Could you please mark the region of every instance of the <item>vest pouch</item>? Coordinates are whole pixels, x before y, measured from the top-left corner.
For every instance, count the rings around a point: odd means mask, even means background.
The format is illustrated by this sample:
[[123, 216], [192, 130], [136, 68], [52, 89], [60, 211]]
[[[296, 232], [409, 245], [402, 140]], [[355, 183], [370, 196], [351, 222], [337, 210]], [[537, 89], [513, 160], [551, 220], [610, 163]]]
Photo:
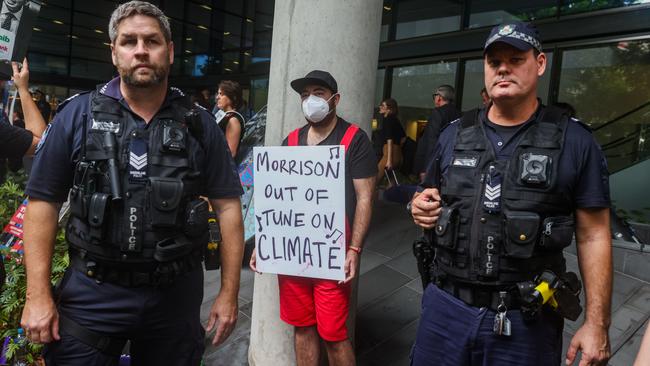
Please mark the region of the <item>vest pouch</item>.
[[555, 217], [548, 217], [543, 221], [540, 246], [545, 249], [562, 249], [569, 246], [572, 241], [575, 228], [573, 216], [557, 216]]
[[101, 227], [104, 222], [104, 218], [107, 211], [109, 198], [109, 194], [103, 193], [94, 193], [90, 199], [90, 204], [88, 210], [88, 221], [91, 226], [96, 228]]
[[504, 248], [506, 257], [519, 258], [529, 258], [532, 256], [539, 233], [540, 217], [537, 213], [531, 212], [523, 212], [511, 211], [505, 213], [505, 233]]
[[85, 189], [82, 187], [73, 186], [73, 187], [70, 191], [70, 211], [72, 215], [84, 220], [87, 218], [88, 206], [88, 198], [86, 195]]
[[153, 177], [149, 177], [150, 186], [149, 201], [151, 206], [150, 217], [152, 225], [160, 227], [172, 227], [177, 225], [179, 204], [183, 196], [183, 183], [180, 179]]
[[159, 262], [168, 262], [186, 256], [192, 252], [193, 246], [193, 242], [181, 235], [174, 238], [168, 238], [156, 243], [154, 254], [154, 259]]
[[196, 199], [189, 202], [187, 206], [186, 211], [184, 227], [184, 231], [187, 236], [191, 238], [195, 238], [205, 234], [208, 230], [209, 208], [208, 202], [202, 199]]
[[447, 206], [442, 208], [438, 220], [434, 229], [435, 237], [435, 243], [439, 246], [451, 249], [455, 248], [458, 228], [458, 212], [456, 208]]

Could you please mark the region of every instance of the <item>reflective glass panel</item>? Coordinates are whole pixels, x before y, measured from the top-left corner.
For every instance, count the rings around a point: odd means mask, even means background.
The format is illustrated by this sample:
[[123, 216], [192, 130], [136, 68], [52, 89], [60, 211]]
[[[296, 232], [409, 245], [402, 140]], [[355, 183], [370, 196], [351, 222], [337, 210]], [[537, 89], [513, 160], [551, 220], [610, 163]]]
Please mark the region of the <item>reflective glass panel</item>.
[[616, 0], [612, 1], [600, 0], [564, 0], [561, 9], [562, 15], [566, 15], [571, 14], [587, 12], [611, 8], [631, 6], [641, 4], [646, 4], [650, 3], [650, 0]]
[[460, 29], [461, 1], [445, 0], [439, 0], [435, 1], [427, 0], [402, 0], [395, 3], [397, 14], [396, 39], [401, 39], [454, 31]]
[[399, 108], [399, 118], [407, 131], [414, 130], [420, 132], [424, 127], [434, 107], [432, 93], [434, 89], [443, 84], [454, 85], [455, 81], [457, 66], [457, 62], [450, 62], [443, 61], [433, 64], [395, 67], [393, 71], [391, 97], [397, 101]]
[[650, 77], [650, 40], [642, 41], [624, 41], [592, 47], [563, 51], [561, 75], [559, 85], [558, 101], [569, 103], [576, 111], [577, 117], [592, 127], [595, 135], [607, 157], [610, 171], [615, 172], [648, 156], [650, 152], [650, 147], [646, 142], [650, 136]]
[[491, 0], [470, 1], [471, 13], [468, 28], [474, 28], [494, 25], [516, 20], [525, 21], [547, 18], [557, 16], [557, 0], [533, 0], [522, 2]]

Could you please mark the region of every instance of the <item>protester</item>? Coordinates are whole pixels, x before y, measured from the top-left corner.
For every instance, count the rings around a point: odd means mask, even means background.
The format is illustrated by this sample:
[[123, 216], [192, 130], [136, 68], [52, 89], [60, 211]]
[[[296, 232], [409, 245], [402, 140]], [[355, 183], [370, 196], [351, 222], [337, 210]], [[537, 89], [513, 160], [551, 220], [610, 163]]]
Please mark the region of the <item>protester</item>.
[[[280, 319], [294, 326], [295, 334], [294, 339], [297, 365], [315, 365], [319, 363], [320, 339], [324, 341], [330, 365], [355, 365], [354, 351], [348, 336], [346, 322], [349, 312], [350, 283], [358, 274], [359, 261], [365, 236], [371, 219], [373, 190], [376, 165], [373, 150], [367, 135], [357, 126], [346, 121], [337, 115], [336, 110], [340, 97], [336, 80], [328, 72], [317, 70], [309, 72], [305, 77], [291, 81], [291, 87], [301, 96], [303, 113], [307, 122], [305, 126], [295, 130], [283, 141], [284, 146], [344, 145], [346, 149], [345, 160], [346, 219], [351, 229], [346, 231], [346, 243], [349, 248], [346, 252], [345, 267], [346, 279], [340, 283], [336, 281], [279, 275], [280, 307]], [[257, 272], [256, 261], [256, 253], [254, 252], [250, 262], [250, 268]]]
[[242, 91], [239, 83], [233, 81], [225, 80], [220, 83], [218, 89], [216, 105], [219, 109], [215, 117], [220, 128], [223, 132], [226, 138], [232, 156], [235, 157], [238, 151], [239, 146], [244, 130], [245, 121], [242, 115], [237, 111], [242, 105]]
[[[379, 107], [379, 112], [382, 117], [382, 128], [381, 135], [384, 141], [382, 157], [378, 164], [378, 169], [377, 182], [381, 181], [386, 171], [390, 171], [398, 168], [402, 161], [402, 156], [401, 147], [406, 139], [406, 135], [398, 117], [398, 105], [395, 99], [389, 98], [382, 101]], [[392, 183], [389, 180], [389, 185]]]
[[543, 106], [535, 91], [545, 70], [547, 58], [542, 49], [536, 27], [529, 23], [516, 22], [494, 27], [484, 46], [485, 85], [493, 101], [488, 107], [465, 114], [461, 120], [451, 124], [441, 134], [421, 192], [413, 198], [411, 210], [415, 224], [430, 230], [435, 251], [431, 273], [432, 283], [427, 286], [422, 299], [422, 314], [413, 351], [413, 365], [559, 365], [562, 357], [563, 317], [548, 304], [542, 307], [534, 288], [556, 278], [565, 287], [554, 299], [560, 303], [558, 310], [572, 309], [563, 316], [577, 318], [576, 301], [577, 278], [567, 272], [562, 249], [571, 245], [574, 232], [586, 301], [583, 323], [572, 338], [566, 357], [566, 364], [572, 364], [580, 350], [582, 365], [605, 365], [610, 355], [609, 333], [612, 280], [611, 236], [609, 230], [609, 188], [605, 157], [588, 129], [561, 109]]
[[22, 102], [21, 104], [24, 116], [25, 129], [10, 125], [6, 123], [0, 123], [0, 158], [18, 158], [27, 155], [33, 154], [46, 126], [45, 122], [41, 116], [36, 105], [32, 99], [28, 89], [29, 77], [28, 61], [25, 58], [19, 71], [19, 64], [12, 62], [13, 74], [12, 79], [14, 82]]
[[[232, 157], [228, 154], [226, 141], [210, 113], [192, 104], [179, 90], [168, 86], [169, 68], [175, 57], [168, 17], [154, 5], [143, 1], [131, 1], [120, 5], [112, 13], [108, 29], [113, 63], [120, 76], [90, 92], [82, 93], [62, 103], [36, 156], [33, 171], [26, 189], [29, 201], [24, 221], [24, 260], [27, 277], [26, 300], [21, 323], [30, 342], [46, 344], [44, 356], [47, 365], [116, 365], [126, 340], [130, 340], [131, 361], [141, 365], [199, 365], [204, 351], [205, 331], [199, 321], [203, 294], [202, 250], [207, 246], [207, 203], [200, 196], [206, 196], [218, 214], [221, 231], [221, 287], [210, 312], [206, 331], [217, 328], [211, 343], [218, 345], [230, 335], [237, 321], [239, 280], [244, 243], [240, 200], [242, 190]], [[66, 229], [70, 265], [53, 295], [50, 280], [51, 262], [59, 209], [70, 193], [70, 216]]]

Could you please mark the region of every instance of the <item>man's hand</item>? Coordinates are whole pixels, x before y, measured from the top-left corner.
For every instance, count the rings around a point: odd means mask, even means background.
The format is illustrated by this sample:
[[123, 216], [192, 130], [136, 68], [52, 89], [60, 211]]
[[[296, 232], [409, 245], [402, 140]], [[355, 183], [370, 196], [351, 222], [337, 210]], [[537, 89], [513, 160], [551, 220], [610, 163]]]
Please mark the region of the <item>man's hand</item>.
[[249, 266], [251, 270], [259, 274], [262, 274], [262, 272], [258, 271], [258, 270], [256, 266], [256, 248], [254, 248], [249, 262]]
[[25, 330], [26, 336], [32, 343], [43, 344], [52, 342], [54, 340], [60, 340], [59, 327], [59, 322], [58, 313], [52, 297], [48, 294], [44, 294], [32, 299], [28, 295], [23, 311], [21, 321], [21, 327]]
[[572, 365], [576, 357], [578, 351], [581, 351], [582, 355], [579, 366], [606, 365], [610, 355], [610, 346], [608, 337], [607, 328], [585, 322], [582, 326], [576, 333], [572, 339], [568, 349], [565, 361], [566, 365]]
[[12, 62], [13, 75], [12, 78], [17, 89], [27, 89], [29, 84], [29, 74], [28, 63], [25, 57], [22, 63], [22, 67], [19, 71], [18, 62]]
[[411, 213], [415, 224], [426, 229], [430, 229], [434, 227], [441, 210], [440, 205], [440, 201], [441, 199], [438, 190], [435, 188], [429, 188], [420, 193], [415, 195], [412, 201], [411, 208]]
[[216, 331], [212, 341], [213, 346], [217, 346], [223, 343], [233, 331], [237, 321], [238, 313], [238, 308], [237, 297], [224, 294], [223, 292], [220, 292], [213, 305], [210, 312], [208, 324], [206, 330], [207, 332], [211, 332], [216, 326]]
[[346, 256], [344, 268], [346, 276], [345, 281], [339, 281], [339, 284], [347, 284], [356, 277], [358, 271], [359, 265], [359, 254], [353, 250], [348, 249]]

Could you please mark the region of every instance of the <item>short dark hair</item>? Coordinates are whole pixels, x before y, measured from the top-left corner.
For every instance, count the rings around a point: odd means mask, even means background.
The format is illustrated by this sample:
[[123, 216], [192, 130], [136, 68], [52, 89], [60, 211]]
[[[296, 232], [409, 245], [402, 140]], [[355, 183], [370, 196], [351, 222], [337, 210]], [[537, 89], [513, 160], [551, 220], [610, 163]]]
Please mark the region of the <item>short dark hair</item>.
[[394, 116], [398, 114], [399, 110], [398, 105], [396, 100], [392, 98], [387, 98], [382, 101], [382, 103], [386, 104], [390, 111], [389, 115], [390, 115]]
[[235, 81], [225, 80], [221, 81], [218, 87], [224, 95], [225, 95], [231, 100], [233, 104], [233, 108], [236, 110], [240, 108], [242, 104], [243, 97], [242, 96], [242, 90], [240, 84]]

